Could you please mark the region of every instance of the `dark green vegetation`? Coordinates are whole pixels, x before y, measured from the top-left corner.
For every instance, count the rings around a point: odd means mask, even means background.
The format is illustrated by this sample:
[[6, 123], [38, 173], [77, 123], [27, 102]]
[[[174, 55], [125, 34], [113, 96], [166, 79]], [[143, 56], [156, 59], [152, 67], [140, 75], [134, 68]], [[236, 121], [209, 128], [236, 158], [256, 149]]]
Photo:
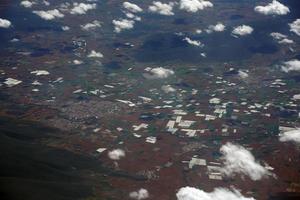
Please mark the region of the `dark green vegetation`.
[[58, 200], [77, 199], [82, 199], [92, 195], [95, 184], [93, 180], [88, 178], [82, 178], [83, 173], [91, 173], [89, 171], [100, 171], [100, 163], [90, 158], [82, 156], [63, 150], [54, 149], [41, 144], [40, 140], [54, 138], [59, 134], [57, 130], [49, 128], [29, 122], [3, 118], [0, 118], [0, 125], [0, 183], [1, 185], [0, 190], [2, 199], [54, 199]]

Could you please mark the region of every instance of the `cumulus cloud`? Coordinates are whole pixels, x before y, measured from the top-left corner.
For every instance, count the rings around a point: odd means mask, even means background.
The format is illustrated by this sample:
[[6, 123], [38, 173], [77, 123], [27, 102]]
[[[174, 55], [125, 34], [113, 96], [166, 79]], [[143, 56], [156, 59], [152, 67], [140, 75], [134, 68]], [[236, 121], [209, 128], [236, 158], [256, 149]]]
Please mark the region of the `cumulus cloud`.
[[7, 78], [4, 83], [5, 84], [9, 87], [12, 87], [21, 83], [22, 83], [22, 81], [12, 78]]
[[289, 24], [290, 28], [290, 31], [293, 32], [299, 36], [300, 36], [300, 19], [298, 19], [293, 22]]
[[283, 63], [283, 66], [281, 66], [282, 71], [286, 72], [287, 73], [291, 71], [300, 71], [300, 61], [296, 59], [292, 60], [291, 60]]
[[133, 28], [135, 23], [133, 20], [123, 19], [119, 19], [121, 20], [113, 20], [112, 22], [114, 25], [115, 32], [119, 33], [123, 30], [127, 30], [126, 29], [128, 30]]
[[174, 88], [170, 85], [164, 85], [160, 88], [166, 93], [176, 92], [176, 89]]
[[243, 25], [235, 27], [233, 31], [232, 32], [233, 35], [238, 36], [244, 36], [252, 33], [253, 32], [253, 28], [250, 26], [246, 25]]
[[283, 39], [277, 42], [280, 44], [292, 44], [295, 42], [293, 40], [286, 38], [284, 39]]
[[83, 64], [83, 61], [75, 59], [74, 61], [73, 59], [73, 64], [78, 65]]
[[11, 26], [11, 22], [9, 20], [0, 18], [0, 28], [9, 28]]
[[172, 12], [174, 4], [175, 3], [170, 2], [169, 4], [163, 3], [159, 1], [155, 1], [151, 3], [153, 4], [149, 6], [149, 11], [155, 13], [162, 14], [160, 15], [165, 15], [169, 16], [174, 15], [173, 10]]
[[257, 12], [266, 15], [285, 15], [289, 13], [290, 11], [288, 7], [282, 4], [276, 0], [273, 0], [273, 1], [265, 6], [257, 6], [253, 9]]
[[215, 25], [210, 25], [206, 31], [207, 33], [216, 32], [221, 32], [225, 30], [225, 25], [222, 24], [222, 23], [218, 23]]
[[91, 10], [96, 9], [96, 4], [94, 3], [91, 4], [87, 3], [73, 3], [73, 8], [71, 8], [70, 13], [73, 14], [82, 15], [87, 13], [87, 11]]
[[143, 188], [139, 189], [138, 191], [134, 191], [130, 193], [129, 192], [129, 197], [133, 199], [139, 200], [146, 199], [149, 197], [149, 194], [147, 190]]
[[141, 21], [141, 17], [139, 17], [131, 13], [127, 12], [128, 13], [125, 13], [127, 18], [132, 19], [136, 21]]
[[222, 171], [222, 173], [228, 176], [231, 176], [236, 174], [240, 174], [248, 176], [253, 180], [259, 180], [266, 176], [271, 175], [271, 173], [264, 167], [258, 162], [255, 159], [251, 152], [239, 145], [236, 145], [231, 143], [227, 143], [220, 148], [220, 152], [222, 153], [222, 157], [221, 158], [224, 162], [224, 166], [221, 171]]
[[59, 6], [59, 10], [65, 12], [70, 12], [70, 10], [71, 4], [68, 2], [64, 2], [65, 3], [61, 3]]
[[202, 30], [200, 29], [196, 29], [195, 32], [197, 34], [201, 34], [202, 32]]
[[184, 188], [180, 188], [176, 195], [177, 196], [177, 200], [255, 200], [254, 198], [250, 197], [248, 198], [243, 196], [238, 190], [234, 189], [230, 190], [226, 188], [216, 188], [211, 192], [210, 193], [193, 187], [182, 187]]
[[290, 141], [300, 144], [300, 129], [298, 128], [294, 130], [287, 131], [279, 135], [280, 136], [279, 140], [282, 142], [286, 142]]
[[213, 5], [210, 1], [204, 0], [180, 0], [179, 7], [179, 8], [188, 12], [192, 12], [194, 13], [200, 10], [202, 10], [206, 8], [213, 7]]
[[47, 6], [51, 5], [50, 4], [48, 1], [44, 0], [43, 0], [43, 4]]
[[124, 157], [125, 157], [125, 151], [121, 149], [115, 149], [113, 150], [108, 152], [108, 157], [113, 160], [119, 160]]
[[70, 27], [68, 26], [62, 26], [62, 30], [65, 31], [71, 30], [70, 29]]
[[33, 11], [33, 13], [37, 15], [46, 20], [52, 20], [58, 18], [62, 18], [64, 17], [64, 13], [63, 15], [59, 10], [55, 9], [51, 10], [45, 11]]
[[279, 40], [281, 40], [285, 38], [287, 38], [287, 36], [283, 34], [277, 32], [273, 32], [270, 34], [274, 39]]
[[174, 75], [174, 71], [170, 69], [168, 69], [161, 67], [156, 67], [158, 68], [153, 68], [148, 71], [149, 73], [144, 74], [145, 77], [151, 79], [160, 79], [167, 78], [172, 75]]
[[36, 70], [29, 73], [34, 74], [37, 76], [48, 75], [50, 74], [48, 71], [44, 70]]
[[238, 76], [243, 79], [248, 78], [249, 77], [248, 73], [244, 72], [246, 71], [239, 70], [238, 72]]
[[92, 58], [103, 58], [104, 57], [102, 53], [98, 52], [97, 52], [94, 50], [92, 50], [88, 55], [87, 57]]
[[94, 20], [93, 22], [85, 24], [86, 25], [81, 25], [81, 29], [84, 30], [88, 31], [92, 30], [96, 30], [94, 29], [101, 27], [101, 22], [97, 20]]
[[187, 42], [189, 44], [196, 46], [203, 46], [201, 42], [196, 40], [193, 40], [187, 37], [186, 36], [183, 40]]
[[35, 2], [24, 0], [26, 1], [22, 1], [21, 0], [20, 5], [26, 8], [31, 8], [35, 3]]
[[133, 13], [143, 12], [142, 11], [144, 10], [137, 5], [129, 2], [124, 2], [123, 5], [124, 8]]
[[274, 40], [275, 40], [280, 44], [290, 44], [294, 43], [294, 41], [287, 38], [287, 36], [283, 34], [276, 32], [272, 32], [270, 35], [272, 36]]

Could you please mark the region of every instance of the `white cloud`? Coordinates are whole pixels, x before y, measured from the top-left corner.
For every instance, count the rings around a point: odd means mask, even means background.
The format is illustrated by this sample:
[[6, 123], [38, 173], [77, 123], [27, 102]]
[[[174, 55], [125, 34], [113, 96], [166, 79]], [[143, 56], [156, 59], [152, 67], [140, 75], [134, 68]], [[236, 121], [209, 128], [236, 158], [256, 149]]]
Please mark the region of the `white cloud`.
[[144, 10], [137, 5], [129, 2], [124, 2], [123, 5], [123, 7], [131, 12], [136, 13], [141, 12]]
[[125, 14], [127, 18], [132, 19], [136, 18], [135, 17], [135, 15], [133, 13], [127, 12]]
[[9, 41], [11, 42], [19, 42], [21, 40], [17, 38], [14, 38]]
[[207, 33], [216, 32], [220, 32], [224, 31], [226, 27], [222, 23], [218, 23], [215, 25], [210, 25], [206, 31]]
[[87, 11], [91, 10], [96, 9], [96, 5], [95, 3], [91, 4], [85, 3], [73, 3], [73, 7], [70, 11], [71, 14], [76, 14], [81, 15], [86, 14]]
[[94, 20], [93, 22], [85, 24], [86, 25], [81, 25], [81, 29], [88, 31], [93, 30], [97, 28], [101, 27], [101, 22], [97, 20]]
[[160, 15], [165, 15], [169, 16], [174, 15], [173, 10], [172, 12], [174, 4], [175, 3], [170, 2], [169, 4], [163, 3], [159, 1], [155, 1], [151, 3], [153, 4], [149, 6], [149, 11], [155, 13], [162, 14]]
[[44, 70], [36, 70], [29, 73], [34, 74], [37, 76], [45, 75], [49, 75], [50, 73], [48, 71]]
[[158, 68], [153, 68], [149, 70], [149, 73], [143, 75], [147, 78], [152, 79], [160, 79], [167, 78], [172, 75], [174, 75], [174, 71], [170, 69], [168, 69], [161, 67], [156, 67]]
[[35, 2], [24, 0], [26, 1], [22, 1], [21, 0], [20, 5], [26, 8], [31, 8], [35, 3]]
[[296, 59], [292, 60], [291, 60], [283, 63], [283, 66], [281, 66], [282, 71], [286, 72], [287, 73], [291, 71], [300, 71], [300, 61]]
[[113, 150], [108, 152], [108, 157], [113, 160], [119, 160], [123, 157], [125, 157], [125, 153], [124, 150], [120, 149], [115, 149]]
[[114, 25], [115, 32], [120, 33], [122, 30], [131, 29], [134, 27], [134, 23], [136, 23], [132, 20], [122, 19], [118, 20], [113, 20], [113, 22], [112, 22]]
[[33, 13], [37, 15], [46, 20], [52, 20], [56, 18], [62, 18], [64, 17], [64, 13], [63, 15], [59, 10], [55, 9], [51, 10], [45, 11], [33, 11]]
[[272, 32], [270, 35], [272, 36], [274, 40], [275, 40], [280, 44], [290, 44], [294, 43], [294, 41], [287, 38], [287, 36], [283, 34], [276, 32]]
[[292, 96], [294, 97], [291, 99], [296, 100], [300, 100], [300, 94], [296, 94]]
[[246, 71], [239, 70], [238, 72], [238, 76], [243, 79], [248, 78], [249, 77], [248, 73], [244, 72]]
[[132, 19], [136, 21], [141, 21], [141, 17], [139, 17], [131, 13], [127, 12], [128, 13], [125, 13], [127, 18]]
[[170, 85], [164, 85], [160, 88], [166, 93], [176, 92], [176, 89], [174, 88]]
[[73, 64], [78, 65], [83, 64], [83, 61], [75, 59], [74, 61], [73, 59]]
[[223, 23], [219, 23], [217, 24], [214, 26], [213, 26], [212, 30], [214, 30], [216, 32], [221, 32], [225, 30], [225, 25], [221, 24]]
[[300, 144], [300, 130], [298, 127], [298, 129], [287, 131], [279, 135], [280, 136], [279, 140], [282, 142], [285, 142], [290, 141], [295, 142], [299, 144]]
[[252, 33], [253, 32], [253, 28], [247, 25], [243, 25], [235, 27], [233, 31], [232, 32], [233, 35], [244, 36]]
[[289, 24], [290, 28], [290, 31], [293, 32], [299, 36], [300, 36], [300, 19], [298, 19], [293, 22]]
[[240, 174], [249, 176], [252, 180], [259, 180], [266, 176], [271, 175], [271, 174], [268, 170], [255, 160], [254, 156], [252, 155], [250, 151], [239, 145], [236, 145], [231, 143], [227, 143], [220, 148], [220, 152], [222, 153], [222, 157], [221, 158], [224, 162], [224, 166], [221, 171], [222, 171], [222, 173], [228, 176], [231, 176], [236, 174]]
[[71, 30], [70, 29], [70, 27], [68, 26], [62, 26], [62, 30], [65, 31]]
[[66, 12], [70, 12], [70, 8], [71, 4], [68, 2], [63, 2], [65, 3], [61, 3], [59, 7], [59, 10], [62, 11]]
[[274, 39], [279, 40], [281, 40], [285, 38], [287, 38], [287, 36], [283, 34], [277, 32], [273, 32], [270, 34]]
[[92, 50], [88, 55], [87, 57], [92, 58], [103, 58], [103, 54], [99, 52], [97, 52], [94, 50]]
[[7, 78], [4, 83], [5, 84], [9, 87], [12, 87], [21, 83], [22, 83], [22, 81], [15, 79], [11, 78]]
[[286, 38], [284, 39], [283, 39], [277, 42], [280, 44], [292, 44], [295, 42], [293, 40]]
[[184, 188], [180, 188], [176, 195], [177, 196], [177, 200], [255, 200], [255, 199], [251, 197], [249, 198], [245, 197], [237, 190], [236, 189], [230, 190], [226, 188], [215, 188], [214, 191], [210, 192], [211, 193], [192, 187], [182, 187]]
[[273, 0], [273, 1], [265, 6], [256, 6], [254, 10], [259, 13], [266, 15], [285, 15], [289, 13], [290, 11], [288, 7], [275, 0]]
[[196, 40], [193, 40], [187, 37], [186, 36], [183, 40], [192, 45], [197, 46], [203, 46], [201, 42]]
[[9, 28], [11, 26], [11, 22], [8, 20], [0, 18], [0, 28]]
[[129, 192], [129, 197], [133, 199], [139, 200], [146, 199], [149, 197], [149, 194], [147, 190], [143, 188], [139, 189], [138, 191], [134, 191], [130, 193]]
[[50, 4], [48, 1], [44, 0], [43, 0], [43, 4], [47, 6], [51, 5]]
[[30, 84], [38, 86], [39, 85], [43, 85], [43, 84], [36, 80], [34, 81]]
[[196, 31], [196, 34], [201, 34], [202, 32], [202, 30], [200, 29], [196, 29], [195, 33]]
[[204, 0], [180, 0], [180, 9], [184, 10], [188, 12], [193, 12], [193, 13], [206, 8], [213, 7], [213, 5], [210, 1]]

